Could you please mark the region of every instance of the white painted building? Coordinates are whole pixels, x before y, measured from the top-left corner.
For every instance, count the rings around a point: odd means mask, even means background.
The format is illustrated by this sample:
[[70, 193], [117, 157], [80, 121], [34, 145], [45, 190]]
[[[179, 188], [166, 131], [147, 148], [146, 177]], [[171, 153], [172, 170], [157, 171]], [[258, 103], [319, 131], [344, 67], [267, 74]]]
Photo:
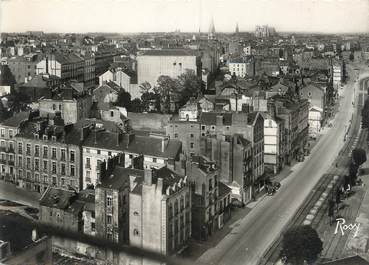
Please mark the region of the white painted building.
[[320, 108], [315, 106], [311, 106], [309, 110], [309, 115], [308, 119], [309, 125], [309, 136], [313, 138], [316, 138], [320, 132], [321, 128], [321, 125], [323, 117], [323, 109]]
[[276, 175], [283, 166], [282, 156], [283, 148], [283, 127], [282, 122], [277, 118], [273, 118], [271, 115], [263, 113], [264, 119], [264, 163], [266, 168], [271, 168]]

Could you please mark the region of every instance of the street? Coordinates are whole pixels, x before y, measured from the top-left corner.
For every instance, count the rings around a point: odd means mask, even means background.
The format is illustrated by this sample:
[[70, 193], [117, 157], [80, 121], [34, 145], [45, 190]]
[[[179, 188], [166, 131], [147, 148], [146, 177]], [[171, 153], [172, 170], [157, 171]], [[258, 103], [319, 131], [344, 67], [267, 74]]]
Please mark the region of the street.
[[302, 204], [304, 200], [312, 190], [318, 181], [329, 168], [342, 147], [344, 143], [344, 139], [345, 129], [353, 115], [353, 103], [354, 93], [352, 87], [360, 82], [355, 83], [356, 78], [352, 78], [344, 90], [340, 105], [339, 111], [336, 115], [333, 127], [326, 132], [303, 163], [297, 164], [293, 171], [287, 178], [282, 181], [282, 186], [278, 192], [272, 197], [268, 196], [262, 201], [247, 215], [242, 219], [236, 222], [235, 228], [215, 247], [210, 249], [201, 256], [198, 260], [198, 264], [245, 264], [256, 265], [270, 244], [278, 237], [285, 226]]

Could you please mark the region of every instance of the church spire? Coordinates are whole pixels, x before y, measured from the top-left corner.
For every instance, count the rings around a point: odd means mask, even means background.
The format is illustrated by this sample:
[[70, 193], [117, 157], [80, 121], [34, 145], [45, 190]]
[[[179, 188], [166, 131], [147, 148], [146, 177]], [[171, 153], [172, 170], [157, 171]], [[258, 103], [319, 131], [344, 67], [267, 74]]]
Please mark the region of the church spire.
[[239, 28], [238, 21], [236, 24], [235, 33], [238, 34], [239, 32]]
[[208, 39], [214, 39], [215, 37], [215, 32], [214, 19], [212, 18], [209, 29], [208, 35]]

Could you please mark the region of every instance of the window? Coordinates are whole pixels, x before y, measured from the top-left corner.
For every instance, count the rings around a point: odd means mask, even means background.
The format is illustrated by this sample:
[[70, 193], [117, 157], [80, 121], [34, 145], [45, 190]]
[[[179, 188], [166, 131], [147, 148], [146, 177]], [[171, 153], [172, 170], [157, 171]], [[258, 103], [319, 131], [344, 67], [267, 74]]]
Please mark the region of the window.
[[35, 176], [35, 182], [40, 182], [40, 175], [36, 173]]
[[190, 137], [193, 138], [194, 138], [194, 134], [190, 134]]
[[40, 163], [39, 164], [39, 159], [35, 159], [34, 163], [34, 167], [36, 168], [33, 168], [37, 171], [39, 171], [39, 167]]
[[178, 134], [176, 132], [174, 135], [174, 138], [178, 138]]
[[66, 150], [65, 149], [61, 149], [61, 159], [62, 161], [66, 161]]
[[46, 171], [48, 170], [48, 161], [44, 160], [43, 163], [43, 170]]
[[190, 148], [194, 148], [194, 143], [190, 143]]
[[1, 129], [1, 137], [3, 137], [4, 139], [5, 135], [5, 129]]
[[70, 180], [70, 186], [73, 187], [74, 185], [74, 180]]
[[75, 176], [75, 166], [71, 165], [70, 168], [70, 176]]
[[88, 148], [86, 148], [86, 152], [89, 153], [90, 153], [90, 149]]
[[10, 139], [13, 138], [13, 130], [9, 130], [9, 137]]
[[53, 177], [52, 180], [52, 184], [55, 185], [57, 184], [57, 180], [56, 177]]
[[22, 143], [18, 143], [18, 153], [21, 154], [23, 153], [22, 147]]
[[61, 165], [61, 174], [64, 175], [66, 174], [66, 166], [63, 162]]
[[56, 148], [52, 148], [52, 159], [56, 159], [56, 158], [57, 154], [56, 156], [57, 152]]
[[155, 163], [157, 162], [157, 158], [154, 157], [153, 160], [154, 164]]
[[107, 233], [107, 238], [108, 240], [112, 240], [112, 233], [110, 232]]
[[52, 162], [52, 174], [56, 174], [57, 173], [57, 169], [56, 162]]
[[95, 224], [93, 221], [91, 224], [91, 231], [93, 231], [94, 232], [96, 228], [95, 229]]
[[65, 184], [65, 179], [63, 178], [61, 178], [61, 185], [64, 186]]
[[26, 153], [27, 155], [31, 155], [31, 146], [32, 145], [28, 144], [26, 146]]
[[110, 150], [108, 153], [108, 156], [111, 156], [112, 154]]
[[59, 111], [63, 110], [62, 109], [62, 105], [60, 103], [59, 105]]
[[97, 150], [97, 154], [101, 154], [101, 150]]
[[31, 167], [31, 161], [30, 157], [27, 157], [26, 160], [26, 165], [27, 169], [30, 169]]
[[114, 111], [110, 111], [110, 116], [113, 117], [114, 117]]
[[107, 224], [112, 224], [112, 216], [111, 215], [107, 215]]
[[75, 161], [75, 151], [70, 151], [70, 162], [74, 163]]
[[48, 176], [46, 175], [44, 175], [44, 183], [46, 183], [47, 185], [48, 181]]
[[49, 147], [45, 146], [43, 148], [43, 157], [46, 158], [48, 157], [48, 148]]
[[34, 149], [35, 148], [34, 152], [35, 150], [34, 156], [38, 157], [40, 153], [40, 146], [39, 145], [35, 145]]
[[52, 108], [55, 112], [56, 108], [56, 106], [57, 105], [53, 104]]
[[86, 161], [86, 168], [91, 169], [90, 157], [89, 159], [87, 156]]
[[106, 202], [108, 207], [111, 207], [112, 205], [112, 197], [111, 196], [107, 196], [107, 198]]
[[92, 211], [91, 213], [91, 217], [94, 218], [95, 218], [95, 211]]
[[138, 229], [134, 229], [133, 233], [134, 235], [135, 236], [139, 236], [139, 232]]
[[22, 159], [23, 161], [22, 156], [18, 156], [18, 166], [21, 167], [22, 167]]

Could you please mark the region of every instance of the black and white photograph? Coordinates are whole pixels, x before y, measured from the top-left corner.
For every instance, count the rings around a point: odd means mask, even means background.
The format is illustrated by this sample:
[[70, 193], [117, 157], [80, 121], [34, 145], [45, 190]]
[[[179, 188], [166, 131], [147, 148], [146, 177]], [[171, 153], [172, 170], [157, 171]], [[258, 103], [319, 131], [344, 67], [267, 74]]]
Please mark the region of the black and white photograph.
[[0, 265], [369, 265], [369, 97], [369, 0], [0, 0]]

